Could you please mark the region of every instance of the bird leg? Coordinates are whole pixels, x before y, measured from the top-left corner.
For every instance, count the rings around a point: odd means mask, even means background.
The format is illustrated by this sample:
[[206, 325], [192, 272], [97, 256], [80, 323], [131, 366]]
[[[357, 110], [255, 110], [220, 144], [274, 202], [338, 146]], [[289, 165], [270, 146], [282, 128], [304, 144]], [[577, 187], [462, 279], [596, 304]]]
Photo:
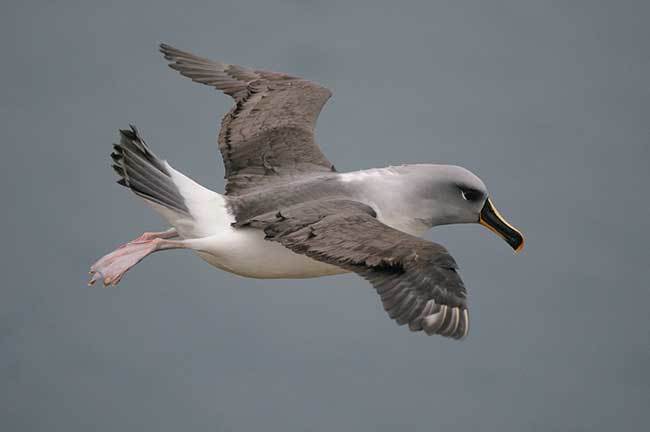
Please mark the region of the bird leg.
[[88, 285], [92, 285], [99, 280], [102, 280], [104, 286], [117, 285], [125, 273], [147, 256], [154, 252], [162, 250], [184, 248], [190, 248], [186, 241], [180, 240], [168, 240], [168, 238], [177, 236], [175, 229], [171, 229], [167, 231], [158, 233], [146, 233], [134, 240], [121, 246], [114, 251], [104, 256], [92, 265], [90, 271], [91, 278]]
[[165, 231], [159, 232], [145, 232], [135, 239], [128, 243], [133, 243], [141, 241], [152, 240], [156, 238], [160, 238], [165, 239], [173, 238], [178, 236], [176, 229], [172, 227]]

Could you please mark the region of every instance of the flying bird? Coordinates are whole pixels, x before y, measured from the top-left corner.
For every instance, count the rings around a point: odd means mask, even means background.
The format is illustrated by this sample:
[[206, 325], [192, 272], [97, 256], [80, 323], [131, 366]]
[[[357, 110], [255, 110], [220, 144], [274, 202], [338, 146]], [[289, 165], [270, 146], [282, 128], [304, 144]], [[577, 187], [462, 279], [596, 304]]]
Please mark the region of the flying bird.
[[105, 286], [118, 284], [127, 271], [153, 252], [171, 249], [190, 249], [214, 267], [242, 276], [256, 278], [308, 278], [352, 272], [368, 280], [376, 290], [388, 315], [400, 325], [408, 324], [410, 330], [460, 339], [468, 335], [469, 321], [466, 289], [459, 275], [456, 262], [443, 246], [420, 238], [431, 227], [448, 224], [480, 223], [496, 233], [518, 252], [524, 245], [523, 235], [498, 213], [482, 180], [464, 168], [449, 165], [417, 164], [339, 173], [314, 141], [316, 119], [331, 93], [327, 88], [299, 77], [213, 61], [161, 44], [160, 49], [170, 67], [193, 81], [210, 86], [232, 97], [236, 103], [223, 119], [217, 141], [225, 166], [226, 187], [223, 195], [203, 187], [154, 154], [134, 126], [120, 131], [120, 140], [110, 157], [121, 184], [139, 196], [172, 226], [164, 232], [147, 232], [99, 259], [91, 267], [90, 285], [101, 280]]

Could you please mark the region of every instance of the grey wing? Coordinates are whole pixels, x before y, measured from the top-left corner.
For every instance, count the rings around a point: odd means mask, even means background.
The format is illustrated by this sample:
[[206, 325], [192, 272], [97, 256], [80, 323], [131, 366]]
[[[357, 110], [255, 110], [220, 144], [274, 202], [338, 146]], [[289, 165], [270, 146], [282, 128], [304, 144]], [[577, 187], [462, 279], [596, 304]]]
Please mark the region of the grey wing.
[[385, 310], [400, 325], [408, 324], [412, 331], [423, 331], [428, 334], [437, 334], [458, 339], [465, 337], [469, 329], [469, 316], [466, 300], [467, 292], [458, 273], [455, 261], [443, 246], [421, 239], [391, 228], [377, 220], [375, 212], [365, 204], [347, 200], [324, 200], [309, 202], [287, 208], [279, 212], [262, 215], [237, 224], [237, 226], [249, 226], [263, 229], [268, 240], [278, 242], [294, 252], [355, 272], [369, 281], [379, 294]]
[[251, 69], [210, 60], [187, 53], [162, 43], [160, 49], [172, 68], [196, 82], [212, 86], [234, 98], [236, 104], [222, 120], [218, 143], [224, 161], [227, 181], [226, 194], [239, 195], [278, 181], [283, 177], [318, 172], [335, 172], [334, 166], [323, 154], [314, 139], [314, 131], [317, 118], [323, 106], [332, 94], [329, 90], [315, 83], [285, 74]]

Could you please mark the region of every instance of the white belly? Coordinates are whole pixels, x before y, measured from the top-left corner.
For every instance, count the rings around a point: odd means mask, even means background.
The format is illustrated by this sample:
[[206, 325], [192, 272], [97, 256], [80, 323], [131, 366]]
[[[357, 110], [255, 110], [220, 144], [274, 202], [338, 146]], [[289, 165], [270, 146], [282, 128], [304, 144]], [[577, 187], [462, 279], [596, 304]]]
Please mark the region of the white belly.
[[173, 172], [175, 183], [179, 188], [192, 217], [186, 217], [178, 213], [167, 210], [161, 206], [150, 204], [159, 212], [177, 229], [181, 236], [200, 257], [213, 266], [238, 275], [256, 278], [307, 278], [346, 273], [343, 269], [313, 260], [305, 256], [294, 253], [280, 244], [264, 239], [264, 234], [261, 230], [248, 228], [232, 228], [234, 218], [228, 210], [225, 199], [222, 195], [204, 188], [185, 176], [168, 167]]
[[[256, 278], [308, 278], [339, 274], [349, 272], [338, 267], [317, 261], [302, 255], [294, 253], [280, 244], [264, 239], [264, 234], [261, 230], [249, 228], [233, 228], [234, 217], [229, 213], [224, 197], [199, 185], [190, 179], [168, 166], [191, 214], [190, 218], [155, 204], [150, 204], [177, 229], [183, 239], [187, 240], [190, 246], [200, 257], [213, 266], [238, 275]], [[420, 235], [420, 226], [412, 226], [411, 220], [403, 220], [399, 213], [382, 215], [382, 222], [415, 235]]]
[[280, 244], [264, 239], [264, 233], [258, 229], [243, 228], [236, 229], [230, 228], [218, 235], [197, 240], [198, 247], [197, 254], [208, 263], [216, 267], [232, 273], [247, 277], [258, 278], [307, 278], [346, 273], [347, 271], [337, 267], [314, 260], [305, 256], [294, 253]]
[[194, 211], [190, 201], [190, 210], [194, 217], [186, 222], [189, 227], [177, 226], [184, 229], [185, 238], [191, 236], [189, 240], [194, 250], [200, 257], [213, 266], [238, 275], [256, 278], [306, 278], [345, 273], [343, 269], [314, 260], [303, 255], [295, 254], [280, 244], [264, 239], [263, 230], [248, 228], [233, 228], [234, 217], [229, 213], [224, 199], [221, 195], [210, 192], [209, 200], [202, 198], [200, 208]]
[[[348, 271], [335, 266], [314, 260], [304, 255], [296, 254], [278, 243], [264, 239], [264, 232], [258, 229], [246, 228], [231, 228], [229, 219], [217, 235], [201, 239], [204, 244], [197, 253], [209, 264], [232, 273], [247, 277], [267, 279], [274, 278], [308, 278], [348, 273]], [[426, 226], [401, 218], [394, 218], [381, 221], [395, 228], [416, 236], [421, 236], [426, 230]]]

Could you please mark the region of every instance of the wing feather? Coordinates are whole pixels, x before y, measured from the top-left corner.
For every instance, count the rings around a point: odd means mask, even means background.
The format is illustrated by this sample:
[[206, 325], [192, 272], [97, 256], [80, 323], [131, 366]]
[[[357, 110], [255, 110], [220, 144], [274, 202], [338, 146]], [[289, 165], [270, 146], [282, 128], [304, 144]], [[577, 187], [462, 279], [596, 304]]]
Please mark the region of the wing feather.
[[279, 181], [282, 177], [335, 171], [334, 167], [321, 151], [315, 141], [314, 130], [319, 113], [332, 93], [325, 87], [307, 80], [281, 73], [258, 70], [211, 60], [182, 51], [162, 43], [160, 49], [171, 68], [196, 82], [211, 86], [234, 98], [236, 104], [223, 118], [218, 138], [219, 147], [224, 161], [227, 182], [226, 193], [232, 195], [240, 195]]
[[267, 240], [278, 242], [295, 252], [306, 255], [314, 259], [352, 271], [367, 279], [375, 288], [388, 315], [400, 325], [408, 324], [410, 330], [441, 335], [458, 339], [466, 336], [469, 328], [465, 287], [458, 273], [455, 261], [443, 246], [410, 235], [387, 226], [377, 220], [375, 212], [368, 205], [348, 200], [324, 200], [308, 202], [290, 207], [279, 212], [269, 213], [238, 223], [238, 227], [249, 226], [264, 230]]

